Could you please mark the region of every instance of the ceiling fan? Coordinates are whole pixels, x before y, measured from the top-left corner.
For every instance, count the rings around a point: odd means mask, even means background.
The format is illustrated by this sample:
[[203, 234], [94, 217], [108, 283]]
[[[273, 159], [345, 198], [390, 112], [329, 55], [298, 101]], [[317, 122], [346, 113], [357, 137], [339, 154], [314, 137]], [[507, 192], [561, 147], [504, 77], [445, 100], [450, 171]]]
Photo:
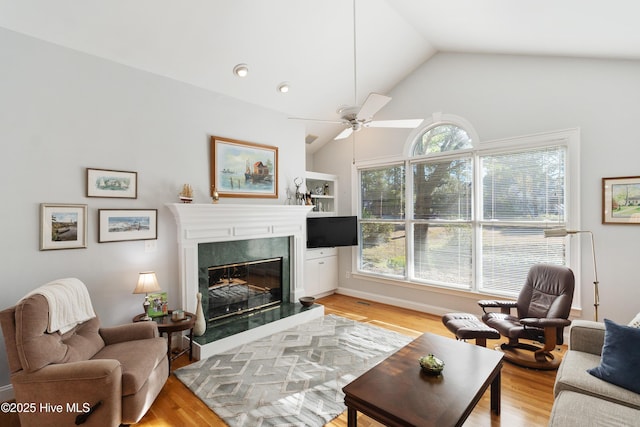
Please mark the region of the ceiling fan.
[[353, 132], [357, 132], [363, 128], [373, 127], [386, 128], [414, 128], [418, 126], [422, 123], [423, 119], [383, 120], [373, 120], [373, 116], [389, 102], [393, 98], [376, 93], [370, 93], [366, 99], [362, 106], [345, 106], [338, 108], [337, 113], [340, 114], [341, 120], [335, 120], [299, 119], [300, 120], [342, 124], [347, 127], [334, 138], [336, 140], [344, 139], [350, 136]]
[[[333, 139], [338, 140], [348, 138], [352, 133], [368, 127], [391, 128], [416, 128], [422, 123], [423, 119], [383, 120], [374, 120], [373, 116], [385, 106], [392, 98], [387, 96], [372, 92], [367, 97], [362, 106], [342, 106], [338, 108], [337, 112], [340, 116], [340, 120], [325, 120], [300, 118], [290, 117], [293, 119], [318, 122], [343, 124], [346, 128]], [[356, 34], [356, 0], [353, 0], [353, 38], [354, 102], [357, 102], [357, 87]]]

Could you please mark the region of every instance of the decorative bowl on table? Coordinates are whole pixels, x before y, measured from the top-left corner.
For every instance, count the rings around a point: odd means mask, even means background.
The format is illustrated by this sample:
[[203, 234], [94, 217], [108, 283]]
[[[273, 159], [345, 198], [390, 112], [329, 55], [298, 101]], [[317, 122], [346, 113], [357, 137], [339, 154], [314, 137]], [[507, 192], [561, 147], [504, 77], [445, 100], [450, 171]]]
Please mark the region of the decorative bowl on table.
[[441, 374], [444, 368], [444, 362], [436, 357], [432, 354], [428, 354], [427, 356], [423, 356], [419, 358], [419, 363], [423, 372], [428, 375], [436, 376]]
[[315, 297], [301, 297], [300, 299], [299, 297], [299, 301], [303, 306], [304, 307], [309, 307], [314, 304], [315, 300]]

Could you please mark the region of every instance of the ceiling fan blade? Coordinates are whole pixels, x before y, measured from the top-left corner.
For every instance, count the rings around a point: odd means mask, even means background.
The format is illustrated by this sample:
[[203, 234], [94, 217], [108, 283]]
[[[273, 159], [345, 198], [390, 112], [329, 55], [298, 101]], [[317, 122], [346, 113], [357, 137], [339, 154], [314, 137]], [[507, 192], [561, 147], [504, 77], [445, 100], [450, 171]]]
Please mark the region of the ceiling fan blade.
[[334, 140], [338, 140], [347, 138], [348, 137], [353, 133], [353, 129], [350, 127], [343, 130], [343, 131], [334, 138]]
[[358, 113], [356, 118], [359, 120], [365, 120], [369, 119], [376, 113], [381, 109], [390, 101], [391, 101], [391, 97], [386, 96], [375, 93], [370, 93]]
[[288, 119], [305, 121], [318, 122], [325, 123], [344, 124], [345, 122], [346, 121], [338, 120], [330, 120], [314, 119], [308, 118], [292, 117], [288, 117]]
[[423, 119], [407, 119], [403, 120], [378, 120], [369, 122], [364, 125], [367, 127], [390, 128], [415, 128], [419, 126], [423, 121]]

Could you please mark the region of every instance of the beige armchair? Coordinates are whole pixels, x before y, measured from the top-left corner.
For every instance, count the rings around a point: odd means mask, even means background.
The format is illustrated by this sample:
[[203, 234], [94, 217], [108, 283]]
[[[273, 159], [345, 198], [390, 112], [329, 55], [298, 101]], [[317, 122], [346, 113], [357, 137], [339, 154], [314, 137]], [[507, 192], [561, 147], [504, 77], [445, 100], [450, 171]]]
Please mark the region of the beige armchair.
[[84, 426], [113, 426], [136, 423], [142, 418], [161, 390], [168, 377], [167, 344], [159, 335], [155, 322], [142, 322], [101, 329], [97, 316], [80, 324], [64, 334], [47, 332], [49, 306], [46, 298], [38, 293], [21, 300], [16, 306], [0, 311], [0, 320], [7, 353], [11, 379], [17, 403], [23, 403], [20, 415], [21, 426], [72, 426], [80, 423]]

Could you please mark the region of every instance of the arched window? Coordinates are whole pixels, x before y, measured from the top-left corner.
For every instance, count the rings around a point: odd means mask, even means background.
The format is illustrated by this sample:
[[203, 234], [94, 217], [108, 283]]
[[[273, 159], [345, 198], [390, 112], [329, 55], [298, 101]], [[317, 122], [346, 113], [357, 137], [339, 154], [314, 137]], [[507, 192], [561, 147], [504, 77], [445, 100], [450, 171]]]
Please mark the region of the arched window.
[[432, 125], [427, 128], [415, 141], [411, 155], [414, 157], [437, 153], [473, 148], [472, 140], [467, 131], [458, 125], [450, 123]]
[[544, 230], [550, 227], [575, 227], [578, 206], [576, 193], [568, 194], [569, 182], [578, 182], [576, 161], [579, 157], [579, 134], [575, 129], [481, 143], [471, 124], [456, 116], [436, 114], [422, 127], [415, 130], [404, 145], [405, 158], [358, 166], [359, 178], [361, 233], [358, 272], [415, 283], [516, 297], [531, 265], [542, 262], [567, 265], [575, 269], [577, 260], [567, 258], [573, 251], [568, 252], [563, 239], [544, 239]]

